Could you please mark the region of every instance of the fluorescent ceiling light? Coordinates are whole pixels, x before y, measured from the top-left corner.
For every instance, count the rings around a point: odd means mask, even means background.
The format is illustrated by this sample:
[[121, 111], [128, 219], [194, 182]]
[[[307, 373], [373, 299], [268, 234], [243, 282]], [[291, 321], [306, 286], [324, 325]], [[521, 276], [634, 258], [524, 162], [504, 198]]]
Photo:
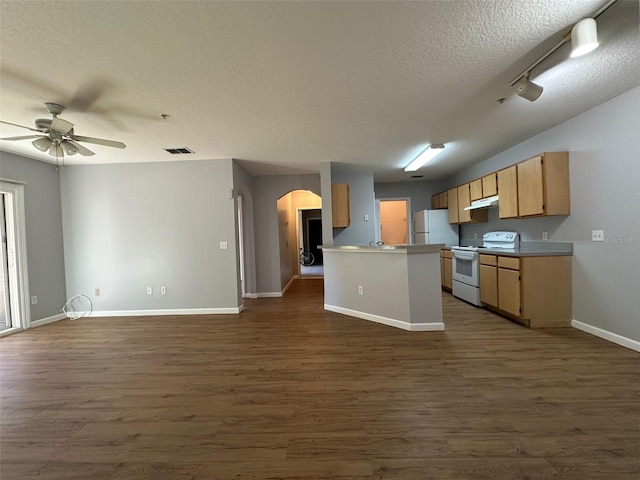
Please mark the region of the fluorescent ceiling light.
[[571, 36], [572, 50], [571, 57], [577, 57], [583, 55], [592, 51], [598, 47], [597, 26], [596, 20], [592, 18], [587, 18], [576, 23], [571, 32]]
[[416, 171], [419, 169], [430, 160], [443, 151], [445, 147], [444, 144], [433, 144], [429, 146], [403, 170], [408, 172], [412, 171]]

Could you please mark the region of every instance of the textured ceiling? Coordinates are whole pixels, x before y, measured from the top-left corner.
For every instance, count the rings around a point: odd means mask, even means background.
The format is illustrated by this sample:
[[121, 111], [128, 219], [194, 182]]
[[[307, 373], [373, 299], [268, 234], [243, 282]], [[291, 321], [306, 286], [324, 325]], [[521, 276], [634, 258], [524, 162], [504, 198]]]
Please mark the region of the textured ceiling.
[[[532, 104], [514, 94], [509, 82], [561, 38], [573, 24], [596, 11], [605, 0], [500, 0], [392, 2], [170, 2], [2, 1], [0, 5], [0, 119], [32, 127], [35, 118], [49, 116], [42, 102], [51, 101], [73, 106], [60, 116], [75, 124], [75, 134], [125, 141], [126, 150], [88, 145], [97, 154], [93, 157], [67, 157], [67, 164], [141, 162], [233, 158], [241, 160], [252, 174], [317, 172], [322, 161], [344, 162], [371, 166], [378, 181], [397, 181], [410, 178], [401, 169], [429, 143], [447, 143], [446, 151], [418, 172], [426, 179], [443, 177], [484, 159], [640, 84], [640, 40], [638, 0], [622, 0], [598, 19], [601, 48], [583, 57], [569, 60], [567, 44], [533, 72], [532, 80], [546, 88], [541, 98]], [[0, 149], [50, 162], [51, 158], [25, 141], [0, 141]], [[0, 136], [26, 135], [28, 130], [1, 125]], [[169, 155], [162, 148], [187, 147], [196, 153], [182, 156]], [[96, 100], [85, 106], [72, 99], [82, 94]]]

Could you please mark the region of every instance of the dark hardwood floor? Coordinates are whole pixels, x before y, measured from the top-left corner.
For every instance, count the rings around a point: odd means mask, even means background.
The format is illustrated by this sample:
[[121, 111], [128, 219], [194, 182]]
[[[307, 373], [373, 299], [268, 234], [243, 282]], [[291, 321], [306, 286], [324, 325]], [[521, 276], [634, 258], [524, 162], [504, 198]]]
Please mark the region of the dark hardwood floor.
[[529, 330], [444, 294], [446, 332], [408, 332], [322, 310], [322, 280], [296, 281], [285, 297], [247, 301], [241, 315], [110, 318], [67, 320], [0, 339], [1, 419], [0, 479], [149, 479], [193, 480], [216, 479], [392, 479], [485, 480], [490, 479], [637, 480], [640, 476], [640, 354], [573, 329]]

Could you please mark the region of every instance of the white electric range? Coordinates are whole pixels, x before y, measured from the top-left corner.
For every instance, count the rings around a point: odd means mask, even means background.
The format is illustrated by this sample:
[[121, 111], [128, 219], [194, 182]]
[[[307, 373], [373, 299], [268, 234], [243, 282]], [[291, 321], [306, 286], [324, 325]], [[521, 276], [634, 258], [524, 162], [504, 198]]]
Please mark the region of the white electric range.
[[493, 249], [507, 251], [513, 251], [519, 244], [519, 234], [515, 232], [501, 231], [487, 232], [483, 236], [483, 242], [481, 246], [459, 246], [451, 247], [453, 261], [452, 265], [453, 277], [452, 294], [457, 297], [470, 303], [477, 306], [481, 306], [479, 286], [479, 255], [478, 251], [481, 249]]

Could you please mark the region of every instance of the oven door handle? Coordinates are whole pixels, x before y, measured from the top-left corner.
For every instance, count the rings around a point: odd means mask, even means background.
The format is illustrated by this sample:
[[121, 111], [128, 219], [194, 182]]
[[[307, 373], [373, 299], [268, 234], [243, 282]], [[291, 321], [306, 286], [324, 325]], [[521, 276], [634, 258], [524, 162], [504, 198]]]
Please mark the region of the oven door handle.
[[476, 258], [477, 252], [473, 251], [469, 251], [459, 250], [451, 249], [453, 256], [459, 259], [466, 260], [472, 260]]

